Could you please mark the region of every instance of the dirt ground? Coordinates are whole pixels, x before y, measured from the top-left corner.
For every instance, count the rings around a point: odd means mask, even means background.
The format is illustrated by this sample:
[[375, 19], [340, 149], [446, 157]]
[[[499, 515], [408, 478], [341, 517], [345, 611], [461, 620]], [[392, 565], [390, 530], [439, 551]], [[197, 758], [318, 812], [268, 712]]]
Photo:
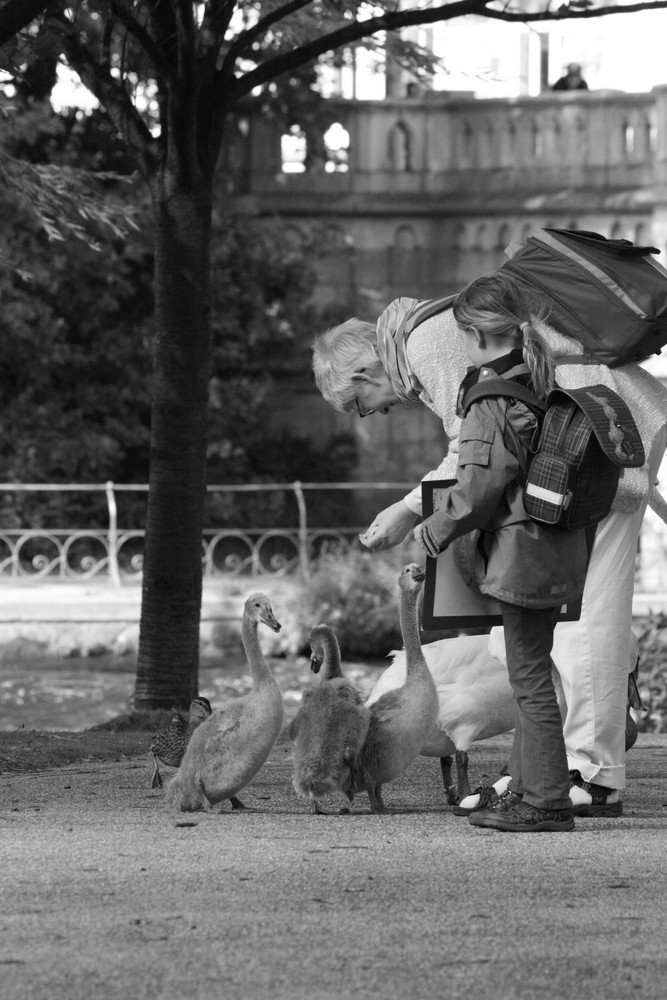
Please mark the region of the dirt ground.
[[80, 732], [44, 732], [33, 730], [0, 731], [0, 773], [25, 773], [44, 770], [84, 761], [116, 761], [148, 754], [152, 736], [156, 730], [169, 724], [170, 713], [162, 711], [135, 717], [122, 716], [103, 725]]

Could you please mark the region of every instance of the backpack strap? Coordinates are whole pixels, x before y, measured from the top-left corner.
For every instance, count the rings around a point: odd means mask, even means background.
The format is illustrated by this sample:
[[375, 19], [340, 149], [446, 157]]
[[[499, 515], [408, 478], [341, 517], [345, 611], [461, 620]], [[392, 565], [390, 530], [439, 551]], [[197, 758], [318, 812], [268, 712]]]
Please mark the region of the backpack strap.
[[596, 384], [578, 389], [565, 389], [558, 387], [552, 390], [547, 399], [547, 408], [559, 398], [565, 397], [573, 401], [584, 413], [602, 449], [608, 458], [614, 465], [622, 467], [641, 467], [645, 461], [645, 453], [640, 434], [628, 406], [618, 394], [603, 384]]
[[452, 294], [433, 299], [420, 300], [413, 306], [411, 311], [404, 321], [403, 330], [406, 337], [421, 323], [450, 308], [457, 294]]
[[466, 414], [472, 404], [479, 399], [490, 396], [514, 398], [522, 402], [539, 415], [544, 415], [545, 408], [534, 393], [526, 386], [512, 379], [499, 377], [494, 379], [486, 379], [470, 387], [462, 400], [462, 415]]

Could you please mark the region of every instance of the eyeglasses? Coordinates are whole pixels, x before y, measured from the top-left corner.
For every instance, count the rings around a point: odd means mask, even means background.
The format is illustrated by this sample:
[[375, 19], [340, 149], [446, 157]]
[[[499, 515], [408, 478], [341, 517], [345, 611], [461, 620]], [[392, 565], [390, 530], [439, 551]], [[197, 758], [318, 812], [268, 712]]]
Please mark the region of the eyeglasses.
[[371, 408], [363, 410], [362, 409], [359, 402], [358, 397], [355, 396], [355, 401], [354, 399], [356, 409], [359, 416], [361, 418], [365, 417], [374, 413], [374, 410]]

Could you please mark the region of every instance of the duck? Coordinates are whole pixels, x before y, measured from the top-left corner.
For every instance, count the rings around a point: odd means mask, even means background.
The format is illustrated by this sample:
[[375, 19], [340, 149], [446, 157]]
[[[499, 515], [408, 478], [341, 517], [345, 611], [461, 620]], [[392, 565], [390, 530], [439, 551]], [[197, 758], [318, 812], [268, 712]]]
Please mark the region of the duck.
[[382, 785], [401, 776], [410, 763], [415, 759], [435, 728], [438, 714], [438, 694], [420, 643], [418, 616], [418, 601], [423, 588], [425, 573], [423, 567], [414, 562], [403, 568], [399, 576], [400, 603], [399, 614], [405, 657], [405, 679], [401, 685], [383, 693], [369, 704], [370, 718], [368, 734], [360, 756], [360, 775], [355, 783], [356, 789], [365, 788], [369, 796], [371, 811], [375, 813], [388, 813], [382, 798]]
[[287, 735], [292, 744], [291, 751], [293, 766], [293, 787], [298, 796], [308, 800], [312, 814], [328, 814], [319, 801], [324, 796], [342, 792], [352, 805], [358, 760], [368, 732], [371, 712], [363, 705], [363, 697], [354, 684], [344, 677], [341, 666], [340, 647], [334, 631], [327, 624], [313, 626], [310, 633], [311, 654], [310, 667], [312, 672], [319, 675], [319, 680], [304, 691], [300, 708], [287, 730]]
[[[489, 653], [489, 635], [461, 635], [424, 644], [421, 649], [436, 688], [438, 701], [437, 723], [419, 751], [422, 756], [439, 758], [447, 804], [456, 806], [471, 793], [468, 770], [469, 762], [468, 752], [474, 742], [510, 732], [515, 726], [514, 701], [505, 663]], [[406, 676], [406, 652], [393, 650], [390, 654], [392, 662], [377, 680], [366, 701], [369, 708], [386, 694], [403, 684]], [[456, 764], [456, 783], [451, 775], [454, 760]]]
[[229, 799], [233, 809], [246, 808], [237, 795], [254, 778], [269, 756], [282, 730], [284, 709], [281, 691], [261, 649], [257, 628], [261, 622], [276, 633], [282, 628], [274, 614], [270, 600], [266, 594], [258, 592], [249, 595], [244, 604], [242, 623], [242, 642], [254, 688], [247, 694], [214, 711], [193, 733], [180, 766], [167, 788], [167, 805], [183, 812], [205, 809]]
[[159, 767], [160, 763], [169, 767], [178, 768], [181, 763], [188, 743], [195, 728], [206, 718], [211, 715], [212, 710], [210, 702], [206, 697], [196, 697], [190, 704], [187, 721], [182, 716], [177, 707], [172, 707], [170, 725], [159, 730], [153, 736], [150, 747], [154, 762], [154, 768], [151, 784], [151, 788], [162, 788], [163, 782]]

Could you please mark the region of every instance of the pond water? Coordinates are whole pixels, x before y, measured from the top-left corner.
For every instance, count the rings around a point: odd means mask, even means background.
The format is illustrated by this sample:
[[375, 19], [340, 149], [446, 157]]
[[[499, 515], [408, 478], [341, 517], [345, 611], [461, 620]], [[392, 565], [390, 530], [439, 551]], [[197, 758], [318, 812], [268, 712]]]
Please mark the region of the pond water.
[[[24, 728], [28, 730], [79, 731], [105, 722], [128, 711], [134, 687], [136, 664], [125, 659], [96, 657], [49, 660], [19, 660], [0, 664], [0, 730], [11, 731]], [[204, 663], [199, 668], [199, 693], [209, 699], [214, 708], [225, 703], [228, 699], [246, 693], [251, 685], [245, 662], [239, 658], [225, 661], [223, 668], [219, 663]], [[286, 717], [291, 717], [298, 707], [303, 689], [313, 678], [307, 657], [298, 657], [290, 659], [271, 659], [271, 666], [284, 697]], [[344, 664], [345, 675], [366, 695], [387, 663], [366, 664], [353, 662]]]

